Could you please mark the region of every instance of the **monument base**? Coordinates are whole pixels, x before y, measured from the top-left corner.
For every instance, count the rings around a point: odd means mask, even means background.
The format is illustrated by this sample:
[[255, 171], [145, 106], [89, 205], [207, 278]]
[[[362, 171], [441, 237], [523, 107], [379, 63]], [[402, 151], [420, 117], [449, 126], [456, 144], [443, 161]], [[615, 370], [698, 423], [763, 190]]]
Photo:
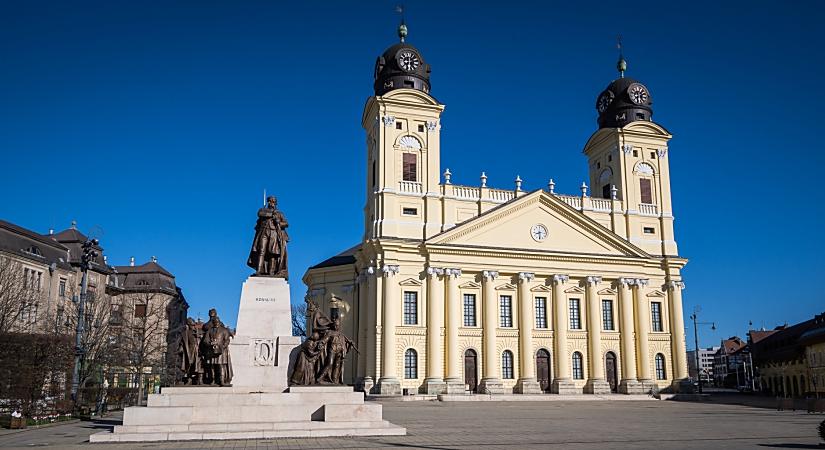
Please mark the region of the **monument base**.
[[261, 439], [295, 437], [364, 436], [405, 435], [407, 430], [382, 419], [382, 405], [378, 403], [365, 403], [363, 394], [348, 386], [293, 386], [286, 392], [255, 392], [235, 387], [165, 387], [160, 394], [150, 394], [147, 407], [129, 407], [124, 410], [123, 425], [115, 427], [113, 432], [100, 432], [90, 436], [90, 442], [139, 442], [195, 440]]

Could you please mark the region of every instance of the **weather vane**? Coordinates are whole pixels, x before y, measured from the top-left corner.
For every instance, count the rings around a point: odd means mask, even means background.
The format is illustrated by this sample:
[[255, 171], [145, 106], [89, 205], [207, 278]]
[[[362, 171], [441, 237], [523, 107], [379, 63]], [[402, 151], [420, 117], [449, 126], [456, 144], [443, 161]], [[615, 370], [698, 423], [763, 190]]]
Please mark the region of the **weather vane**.
[[621, 78], [624, 78], [624, 73], [627, 69], [627, 65], [626, 61], [623, 56], [623, 48], [622, 37], [620, 33], [617, 37], [617, 48], [619, 52], [619, 59], [617, 63], [617, 69]]
[[404, 5], [400, 4], [396, 6], [395, 11], [401, 16], [401, 20], [400, 24], [398, 28], [398, 35], [402, 43], [404, 42], [407, 35], [407, 28], [405, 24], [404, 13]]

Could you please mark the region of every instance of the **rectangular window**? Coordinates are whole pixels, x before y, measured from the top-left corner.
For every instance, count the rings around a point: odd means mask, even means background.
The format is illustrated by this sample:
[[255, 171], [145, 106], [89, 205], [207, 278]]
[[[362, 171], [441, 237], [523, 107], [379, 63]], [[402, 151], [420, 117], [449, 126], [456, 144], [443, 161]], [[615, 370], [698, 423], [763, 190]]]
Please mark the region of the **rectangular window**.
[[662, 318], [661, 309], [661, 302], [651, 302], [651, 313], [652, 327], [652, 331], [657, 332], [662, 332], [663, 330]]
[[147, 304], [136, 304], [134, 310], [134, 314], [135, 318], [142, 318], [146, 317]]
[[535, 323], [536, 328], [547, 328], [546, 297], [536, 297], [534, 302], [535, 304]]
[[403, 181], [417, 181], [417, 155], [412, 153], [403, 153]]
[[614, 328], [614, 323], [613, 304], [612, 300], [606, 300], [602, 299], [603, 324], [603, 329], [612, 331]]
[[602, 186], [602, 198], [606, 199], [610, 199], [612, 198], [611, 191], [611, 184], [607, 184]]
[[512, 327], [512, 296], [506, 295], [502, 295], [500, 298], [500, 327]]
[[651, 181], [650, 179], [643, 178], [639, 180], [640, 182], [640, 189], [641, 203], [652, 204], [653, 202], [652, 196]]
[[651, 159], [655, 159], [656, 157], [656, 153], [655, 151], [651, 151], [650, 153], [650, 157]]
[[400, 122], [402, 121], [396, 121], [396, 129], [401, 130], [403, 127], [402, 123]]
[[569, 329], [581, 329], [580, 303], [580, 299], [569, 299]]
[[655, 228], [653, 227], [644, 227], [643, 230], [644, 234], [655, 234]]
[[632, 152], [634, 157], [638, 157], [638, 151], [634, 149]]
[[424, 125], [420, 124], [418, 126], [418, 131], [420, 132], [424, 132]]
[[403, 306], [403, 311], [404, 325], [418, 325], [417, 314], [418, 311], [417, 306], [417, 292], [413, 292], [405, 291], [403, 298], [404, 303]]
[[612, 161], [612, 156], [610, 153], [607, 158], [607, 161], [610, 162]]
[[476, 298], [475, 294], [464, 294], [464, 327], [476, 327]]
[[415, 208], [403, 208], [402, 210], [402, 214], [405, 215], [410, 215], [414, 216], [417, 215], [417, 209]]
[[63, 298], [64, 297], [66, 296], [66, 280], [64, 279], [60, 279], [59, 284], [59, 297]]

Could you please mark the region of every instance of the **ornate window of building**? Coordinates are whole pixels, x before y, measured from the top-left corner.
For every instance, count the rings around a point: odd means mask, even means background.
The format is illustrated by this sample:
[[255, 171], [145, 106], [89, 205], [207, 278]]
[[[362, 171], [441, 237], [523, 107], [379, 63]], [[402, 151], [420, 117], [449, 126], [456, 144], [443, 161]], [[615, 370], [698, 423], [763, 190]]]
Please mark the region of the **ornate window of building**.
[[501, 295], [500, 298], [500, 327], [512, 327], [512, 296], [508, 295]]
[[651, 313], [652, 327], [652, 331], [657, 332], [663, 332], [663, 327], [661, 309], [661, 302], [651, 302]]
[[413, 153], [403, 153], [403, 181], [409, 181], [413, 182], [417, 181], [417, 155]]
[[404, 373], [405, 379], [418, 379], [418, 373], [417, 371], [418, 367], [417, 352], [413, 349], [408, 349], [405, 351], [404, 362]]
[[614, 321], [613, 304], [612, 300], [606, 299], [602, 299], [603, 327], [604, 330], [613, 331], [614, 329]]
[[580, 299], [569, 299], [569, 325], [570, 329], [581, 329]]
[[665, 362], [665, 358], [663, 354], [659, 353], [655, 355], [655, 368], [656, 376], [657, 380], [663, 380], [667, 379], [666, 374]]
[[579, 380], [584, 379], [583, 358], [582, 354], [579, 352], [574, 352], [572, 356], [572, 363], [573, 379]]
[[514, 379], [513, 362], [513, 354], [510, 350], [505, 350], [502, 354], [502, 378], [507, 379]]
[[546, 300], [546, 297], [535, 297], [535, 324], [536, 328], [547, 328]]
[[418, 311], [417, 292], [411, 291], [405, 291], [403, 297], [403, 307], [404, 325], [418, 325]]
[[476, 298], [475, 294], [464, 294], [463, 298], [464, 302], [463, 306], [464, 318], [464, 323], [463, 321], [465, 327], [476, 327]]

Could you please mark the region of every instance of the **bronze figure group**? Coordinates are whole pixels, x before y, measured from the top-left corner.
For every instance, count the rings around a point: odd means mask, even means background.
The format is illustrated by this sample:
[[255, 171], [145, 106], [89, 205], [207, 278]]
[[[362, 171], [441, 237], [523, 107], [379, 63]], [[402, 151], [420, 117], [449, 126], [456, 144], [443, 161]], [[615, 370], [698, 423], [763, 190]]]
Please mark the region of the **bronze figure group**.
[[188, 318], [186, 325], [179, 335], [178, 355], [181, 363], [177, 383], [184, 385], [205, 385], [230, 386], [233, 374], [229, 348], [230, 340], [235, 334], [221, 322], [215, 309], [210, 309], [209, 314], [209, 321], [205, 323]]
[[286, 230], [288, 223], [283, 213], [277, 209], [277, 199], [273, 196], [269, 196], [265, 207], [258, 210], [258, 217], [255, 229], [256, 231], [248, 260], [247, 265], [256, 270], [255, 276], [261, 276], [278, 277], [288, 279], [287, 252], [287, 244], [289, 237]]
[[345, 357], [350, 350], [359, 351], [352, 341], [342, 333], [340, 317], [330, 320], [315, 303], [307, 299], [307, 313], [310, 318], [311, 332], [300, 348], [290, 380], [291, 385], [343, 384], [343, 368]]

